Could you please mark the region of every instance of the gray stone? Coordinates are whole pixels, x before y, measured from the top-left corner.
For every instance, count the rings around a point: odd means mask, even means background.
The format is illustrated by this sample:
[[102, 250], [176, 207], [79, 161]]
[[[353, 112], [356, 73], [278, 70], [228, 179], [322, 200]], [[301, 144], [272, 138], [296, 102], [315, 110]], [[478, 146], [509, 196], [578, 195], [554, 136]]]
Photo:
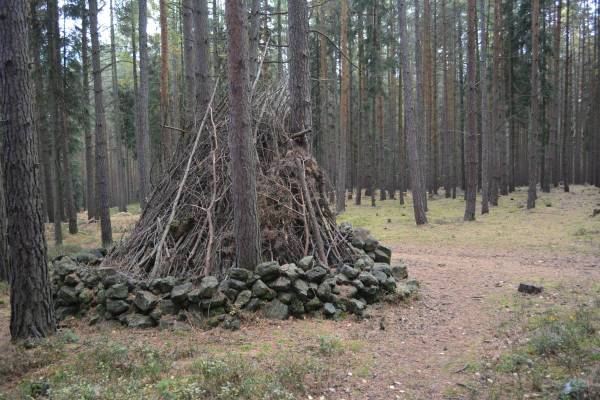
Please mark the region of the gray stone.
[[117, 315], [121, 314], [129, 309], [129, 305], [126, 301], [119, 299], [114, 299], [110, 298], [106, 300], [106, 311], [112, 315]]
[[340, 273], [334, 276], [335, 282], [336, 284], [341, 285], [345, 284], [349, 284], [353, 281], [346, 276]]
[[348, 311], [352, 313], [357, 315], [362, 316], [365, 310], [366, 306], [366, 304], [360, 300], [356, 299], [350, 299], [348, 305]]
[[199, 298], [203, 299], [207, 299], [212, 297], [216, 291], [219, 285], [217, 278], [213, 276], [207, 276], [202, 279], [200, 284], [198, 288], [198, 294]]
[[289, 264], [284, 264], [280, 269], [283, 276], [287, 277], [290, 281], [295, 281], [295, 280], [304, 276], [304, 271], [293, 263]]
[[141, 314], [134, 313], [128, 314], [125, 318], [125, 322], [128, 327], [140, 329], [153, 327], [155, 325], [155, 321], [149, 316]]
[[353, 298], [357, 295], [358, 291], [359, 290], [355, 287], [350, 285], [341, 285], [336, 287], [340, 288], [339, 289], [339, 296], [345, 298], [349, 298], [347, 299]]
[[78, 304], [79, 300], [79, 292], [76, 288], [68, 286], [62, 286], [58, 293], [58, 298], [63, 304], [67, 305], [74, 304]]
[[290, 304], [293, 297], [294, 297], [292, 293], [286, 292], [280, 292], [278, 296], [278, 300], [287, 305], [289, 305]]
[[58, 320], [63, 320], [69, 316], [76, 316], [79, 310], [78, 307], [74, 306], [60, 306], [62, 307], [57, 307], [55, 310], [55, 315]]
[[377, 285], [378, 283], [378, 279], [372, 274], [368, 272], [361, 272], [358, 278], [365, 286], [370, 286]]
[[359, 290], [363, 288], [364, 288], [364, 284], [359, 280], [357, 279], [351, 282], [351, 284]]
[[367, 253], [372, 252], [377, 248], [378, 244], [379, 244], [377, 240], [371, 236], [370, 236], [366, 238], [365, 243], [363, 248]]
[[97, 286], [101, 279], [97, 272], [93, 270], [87, 269], [83, 270], [79, 273], [81, 280], [86, 286], [91, 288]]
[[108, 269], [104, 270], [104, 275], [102, 279], [102, 282], [105, 288], [109, 288], [114, 285], [121, 283], [127, 283], [127, 277], [124, 275], [112, 269]]
[[397, 280], [400, 280], [405, 279], [408, 277], [408, 273], [406, 265], [402, 263], [399, 263], [392, 266], [391, 269], [392, 276]]
[[188, 302], [191, 303], [196, 304], [200, 302], [201, 301], [200, 292], [199, 288], [193, 288], [188, 294]]
[[391, 258], [392, 250], [388, 247], [380, 244], [377, 248], [379, 250], [385, 254], [388, 258]]
[[314, 257], [312, 256], [305, 256], [297, 262], [297, 266], [301, 268], [303, 271], [307, 271], [314, 267]]
[[90, 326], [93, 326], [97, 324], [101, 319], [101, 315], [97, 314], [93, 314], [90, 318], [88, 322], [89, 327]]
[[287, 319], [289, 314], [289, 309], [287, 305], [276, 299], [275, 299], [265, 305], [263, 309], [264, 316], [268, 319], [283, 320]]
[[134, 303], [142, 312], [146, 313], [150, 311], [155, 307], [158, 302], [158, 297], [153, 294], [152, 292], [143, 290], [138, 290], [134, 299]]
[[257, 297], [264, 300], [269, 300], [274, 299], [276, 295], [275, 291], [270, 288], [261, 280], [257, 280], [254, 284], [252, 288], [252, 293], [253, 297]]
[[227, 282], [227, 286], [237, 291], [241, 291], [247, 289], [247, 285], [245, 281], [243, 281], [235, 279], [228, 279], [222, 282]]
[[75, 272], [65, 276], [64, 281], [65, 284], [71, 286], [75, 286], [80, 283], [80, 279], [78, 275]]
[[95, 265], [96, 265], [100, 263], [102, 257], [97, 257], [97, 255], [90, 252], [80, 252], [71, 256], [75, 262], [82, 264]]
[[317, 290], [317, 295], [321, 301], [325, 302], [329, 302], [334, 300], [334, 297], [331, 288], [331, 286], [326, 282], [320, 284]]
[[302, 302], [299, 298], [295, 297], [293, 297], [290, 302], [289, 309], [290, 313], [295, 317], [301, 317], [305, 312], [304, 304]]
[[367, 301], [367, 303], [371, 304], [377, 302], [379, 298], [379, 287], [377, 286], [372, 286], [368, 287], [364, 287], [364, 288], [359, 290], [359, 295]]
[[377, 279], [379, 285], [384, 284], [386, 281], [388, 277], [385, 273], [380, 270], [375, 270], [370, 274], [373, 276]]
[[171, 290], [170, 295], [171, 300], [177, 304], [183, 304], [187, 301], [188, 293], [192, 290], [192, 286], [191, 282], [186, 282], [182, 284], [177, 286], [176, 286]]
[[386, 281], [383, 283], [383, 287], [386, 291], [390, 292], [394, 292], [396, 289], [396, 280], [392, 277], [388, 277]]
[[149, 316], [155, 321], [160, 321], [162, 316], [162, 312], [161, 312], [160, 308], [156, 307], [149, 313]]
[[328, 302], [323, 305], [323, 312], [325, 316], [329, 317], [333, 317], [337, 311], [335, 307], [332, 303], [331, 303]]
[[369, 257], [365, 255], [366, 256], [362, 256], [356, 260], [353, 267], [361, 271], [371, 267], [374, 265], [374, 260], [373, 260]]
[[281, 276], [276, 279], [276, 280], [269, 284], [270, 287], [275, 290], [279, 292], [282, 291], [286, 291], [290, 289], [291, 287], [291, 281], [287, 277]]
[[261, 300], [256, 298], [252, 298], [248, 303], [245, 308], [247, 311], [251, 311], [252, 312], [257, 310], [262, 307], [262, 305], [265, 303]]
[[348, 279], [352, 280], [356, 278], [360, 273], [360, 270], [358, 270], [346, 264], [344, 264], [340, 270], [340, 273], [347, 277]]
[[242, 268], [232, 268], [228, 271], [230, 279], [234, 279], [240, 281], [247, 282], [251, 278], [253, 274], [250, 270]]
[[104, 303], [106, 299], [106, 295], [105, 290], [101, 288], [98, 291], [96, 294], [96, 301], [98, 304], [102, 304]]
[[316, 282], [318, 283], [322, 281], [328, 273], [327, 269], [321, 266], [316, 266], [308, 271], [306, 274], [307, 279], [311, 282]]
[[240, 329], [240, 324], [241, 326], [240, 320], [237, 316], [227, 315], [226, 315], [222, 323], [222, 327], [227, 330], [236, 331]]
[[256, 272], [264, 282], [270, 281], [276, 279], [280, 274], [280, 267], [277, 261], [270, 261], [269, 262], [265, 262], [258, 265], [256, 269]]
[[128, 295], [128, 288], [126, 284], [124, 283], [117, 283], [108, 288], [105, 293], [107, 298], [114, 299], [126, 299]]
[[163, 294], [170, 293], [177, 283], [176, 279], [171, 276], [163, 278], [156, 278], [150, 282], [150, 289], [155, 292]]
[[315, 297], [311, 299], [305, 304], [305, 308], [308, 312], [317, 310], [321, 308], [322, 307], [322, 303], [319, 299], [318, 297]]
[[94, 291], [90, 289], [86, 288], [79, 293], [79, 301], [84, 304], [90, 304], [94, 298]]
[[225, 294], [219, 291], [218, 291], [209, 299], [202, 300], [200, 304], [201, 308], [205, 309], [218, 308], [224, 308], [228, 301], [228, 299]]
[[293, 288], [295, 292], [299, 297], [302, 301], [306, 301], [308, 299], [309, 295], [309, 287], [306, 281], [299, 279], [297, 279], [293, 284]]
[[178, 307], [169, 299], [161, 299], [158, 303], [157, 309], [160, 311], [161, 315], [173, 315], [177, 314], [178, 310]]
[[238, 295], [235, 301], [234, 305], [238, 308], [242, 308], [248, 304], [251, 299], [253, 293], [249, 290], [242, 290]]
[[375, 263], [373, 267], [372, 268], [372, 272], [380, 271], [386, 274], [387, 277], [392, 276], [392, 272], [391, 268], [388, 264], [382, 263]]
[[391, 260], [391, 257], [387, 255], [384, 251], [379, 248], [378, 248], [373, 251], [375, 257], [374, 258], [376, 263], [383, 263], [390, 264]]
[[68, 257], [64, 257], [58, 261], [54, 261], [54, 272], [60, 276], [63, 277], [70, 274], [75, 272], [78, 270], [78, 266]]
[[369, 252], [368, 251], [367, 256], [373, 260], [374, 263], [375, 257], [375, 253], [373, 252]]
[[351, 242], [352, 246], [353, 246], [359, 249], [364, 249], [365, 243], [361, 238], [355, 237], [354, 237]]

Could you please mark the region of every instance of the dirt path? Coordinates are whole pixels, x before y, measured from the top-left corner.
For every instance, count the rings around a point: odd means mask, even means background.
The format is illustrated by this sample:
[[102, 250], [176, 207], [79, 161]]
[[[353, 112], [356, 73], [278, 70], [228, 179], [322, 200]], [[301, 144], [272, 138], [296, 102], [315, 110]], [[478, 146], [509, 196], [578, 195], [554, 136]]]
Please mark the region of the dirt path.
[[423, 283], [421, 301], [416, 302], [408, 309], [385, 307], [380, 313], [385, 319], [385, 330], [379, 330], [374, 322], [365, 324], [364, 330], [374, 354], [372, 378], [355, 386], [356, 398], [375, 399], [403, 398], [442, 399], [447, 389], [466, 381], [466, 375], [474, 372], [462, 371], [469, 361], [481, 361], [483, 355], [494, 355], [509, 344], [495, 332], [501, 321], [505, 320], [510, 309], [502, 307], [501, 300], [515, 296], [516, 288], [521, 281], [532, 281], [549, 287], [542, 296], [552, 296], [553, 288], [558, 284], [569, 286], [583, 285], [587, 282], [600, 280], [600, 258], [588, 256], [543, 257], [532, 253], [498, 254], [456, 249], [399, 246], [394, 247], [394, 255], [408, 263], [411, 275]]

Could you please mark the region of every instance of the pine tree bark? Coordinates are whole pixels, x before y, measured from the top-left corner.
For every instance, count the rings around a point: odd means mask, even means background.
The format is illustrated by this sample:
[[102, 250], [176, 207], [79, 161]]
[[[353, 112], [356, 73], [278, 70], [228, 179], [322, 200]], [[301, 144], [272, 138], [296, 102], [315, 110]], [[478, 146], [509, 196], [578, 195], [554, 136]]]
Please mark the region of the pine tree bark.
[[347, 0], [341, 0], [340, 27], [340, 48], [342, 53], [341, 58], [341, 83], [340, 106], [340, 133], [339, 138], [336, 189], [336, 198], [337, 202], [336, 207], [338, 213], [343, 212], [345, 208], [346, 170], [346, 157], [350, 115], [350, 64], [345, 55], [349, 55], [348, 36], [349, 4]]
[[120, 213], [127, 211], [126, 185], [125, 162], [123, 149], [124, 143], [122, 129], [122, 120], [120, 106], [120, 102], [118, 90], [118, 77], [115, 39], [113, 2], [111, 0], [109, 4], [110, 10], [110, 27], [111, 49], [111, 74], [112, 92], [113, 110], [114, 148], [113, 154], [116, 159], [116, 167], [115, 176], [117, 180], [116, 184], [117, 190], [117, 200]]
[[90, 124], [90, 116], [89, 112], [90, 108], [89, 93], [89, 67], [90, 63], [89, 56], [88, 33], [89, 27], [89, 22], [88, 11], [84, 1], [82, 16], [82, 61], [83, 89], [84, 93], [83, 100], [83, 111], [84, 113], [83, 120], [85, 155], [85, 168], [86, 200], [87, 216], [88, 220], [92, 220], [97, 214], [96, 206], [95, 183], [95, 174], [94, 151], [93, 133]]
[[536, 187], [538, 179], [538, 155], [540, 146], [539, 141], [539, 118], [540, 114], [539, 103], [540, 92], [539, 71], [539, 26], [540, 0], [532, 0], [531, 25], [531, 49], [532, 53], [531, 66], [531, 97], [529, 141], [528, 152], [529, 161], [528, 172], [528, 190], [527, 209], [535, 208], [535, 203], [537, 196]]
[[3, 145], [0, 141], [0, 282], [9, 282], [9, 276], [8, 252], [7, 239], [7, 229], [6, 208], [4, 184], [4, 164], [2, 154], [3, 156]]
[[184, 96], [183, 129], [186, 134], [191, 134], [195, 127], [196, 122], [195, 107], [195, 90], [196, 86], [195, 71], [195, 49], [193, 27], [193, 11], [192, 0], [182, 0], [182, 24], [183, 32], [184, 84]]
[[545, 175], [544, 184], [542, 188], [543, 192], [550, 192], [550, 185], [552, 184], [556, 187], [558, 184], [558, 176], [556, 166], [556, 157], [558, 154], [558, 136], [560, 120], [559, 113], [560, 115], [560, 58], [561, 18], [562, 0], [558, 0], [556, 7], [556, 22], [554, 34], [553, 53], [553, 77], [552, 86], [554, 92], [551, 107], [553, 117], [549, 124], [549, 139], [547, 148], [545, 153], [544, 168]]
[[294, 134], [302, 132], [307, 132], [295, 138], [296, 144], [309, 152], [312, 141], [312, 120], [310, 86], [310, 71], [308, 37], [308, 30], [309, 26], [308, 17], [308, 8], [306, 0], [291, 1], [288, 5], [288, 30], [289, 52], [289, 79], [290, 101], [291, 116], [290, 121], [290, 132]]
[[149, 90], [148, 63], [147, 10], [147, 0], [139, 0], [139, 10], [138, 14], [139, 34], [139, 90], [137, 106], [138, 121], [136, 143], [140, 188], [140, 205], [143, 210], [146, 207], [147, 197], [150, 193], [150, 188], [151, 184], [150, 179], [149, 142], [149, 126], [148, 103]]
[[571, 138], [572, 134], [571, 129], [571, 117], [569, 100], [570, 60], [569, 43], [570, 45], [570, 0], [566, 0], [566, 23], [565, 46], [565, 59], [564, 74], [563, 78], [564, 82], [563, 101], [563, 111], [562, 132], [563, 136], [562, 145], [562, 155], [561, 159], [562, 167], [562, 176], [564, 191], [569, 193], [570, 189], [569, 185], [571, 173]]
[[194, 16], [195, 27], [194, 31], [195, 37], [195, 52], [196, 60], [195, 64], [196, 100], [196, 115], [202, 117], [210, 100], [212, 85], [209, 73], [210, 69], [209, 64], [209, 59], [208, 24], [208, 13], [207, 0], [194, 0], [195, 4], [194, 11]]
[[228, 45], [229, 107], [230, 105], [229, 146], [231, 157], [232, 181], [232, 194], [234, 209], [234, 233], [236, 248], [236, 262], [238, 267], [253, 270], [261, 259], [260, 228], [258, 217], [256, 181], [256, 174], [257, 162], [250, 125], [249, 93], [250, 87], [248, 80], [249, 74], [248, 43], [246, 27], [246, 16], [243, 5], [242, 0], [226, 0], [226, 17]]
[[415, 90], [416, 94], [416, 103], [415, 107], [416, 113], [416, 124], [422, 128], [417, 131], [419, 150], [421, 154], [419, 159], [420, 165], [418, 173], [421, 182], [419, 186], [423, 192], [421, 195], [423, 206], [426, 213], [428, 209], [427, 201], [427, 173], [426, 175], [428, 161], [427, 142], [428, 133], [426, 129], [426, 122], [424, 110], [424, 95], [422, 41], [422, 33], [420, 19], [420, 9], [419, 0], [414, 0], [414, 4], [415, 46], [415, 66], [416, 86]]
[[29, 43], [28, 12], [29, 2], [18, 0], [5, 0], [0, 3], [0, 15], [2, 19], [0, 26], [0, 113], [5, 129], [5, 137], [2, 168], [6, 171], [6, 195], [7, 229], [9, 252], [11, 262], [10, 281], [11, 318], [10, 329], [12, 339], [39, 338], [52, 334], [56, 329], [52, 298], [48, 273], [46, 241], [44, 235], [43, 205], [40, 190], [40, 179], [32, 99], [34, 99], [29, 72], [28, 47]]
[[480, 0], [480, 8], [479, 12], [480, 16], [481, 47], [480, 54], [481, 59], [480, 64], [480, 73], [481, 101], [481, 118], [482, 130], [481, 134], [482, 148], [482, 157], [481, 162], [482, 172], [481, 195], [481, 214], [489, 213], [489, 200], [490, 176], [490, 157], [492, 151], [496, 151], [499, 149], [492, 149], [491, 142], [491, 133], [489, 123], [489, 108], [488, 85], [488, 45], [487, 22], [485, 11], [485, 0]]
[[415, 101], [413, 96], [414, 86], [407, 41], [408, 37], [406, 19], [406, 0], [398, 0], [398, 12], [400, 41], [399, 52], [401, 67], [402, 80], [406, 131], [411, 184], [413, 200], [413, 206], [416, 224], [421, 225], [427, 223], [423, 200], [424, 191], [422, 187], [422, 181], [419, 172], [421, 166], [420, 159], [420, 154], [417, 135]]
[[57, 202], [60, 204], [63, 200], [66, 209], [69, 225], [69, 233], [76, 234], [78, 230], [77, 223], [77, 218], [72, 185], [72, 180], [69, 156], [69, 136], [67, 127], [64, 92], [60, 51], [59, 14], [56, 0], [48, 0], [48, 28], [50, 59], [50, 81], [52, 93], [52, 109], [54, 133], [57, 143], [57, 147], [62, 155], [62, 159], [60, 163], [62, 170], [60, 174], [57, 173], [57, 178], [62, 175], [62, 186], [64, 198]]
[[464, 219], [466, 221], [475, 221], [476, 203], [477, 179], [477, 104], [477, 88], [476, 67], [477, 25], [476, 0], [468, 0], [467, 9], [467, 77], [468, 84], [467, 101], [467, 134], [465, 146], [465, 176], [466, 180], [465, 195], [466, 201]]
[[250, 14], [249, 44], [249, 66], [248, 64], [250, 80], [250, 85], [252, 85], [256, 78], [258, 72], [259, 62], [258, 55], [260, 28], [260, 0], [247, 0], [249, 4]]
[[109, 208], [107, 150], [107, 141], [106, 122], [102, 82], [100, 56], [100, 46], [98, 30], [98, 15], [97, 0], [89, 0], [90, 24], [92, 51], [92, 61], [94, 88], [95, 116], [95, 147], [96, 151], [95, 160], [95, 172], [96, 194], [97, 207], [101, 224], [101, 239], [103, 247], [109, 247], [112, 243], [112, 231]]
[[171, 132], [166, 126], [169, 120], [169, 61], [169, 47], [167, 11], [167, 0], [159, 0], [160, 41], [161, 47], [161, 64], [160, 87], [160, 108], [161, 128], [162, 162], [163, 170], [166, 170], [167, 166], [172, 154]]

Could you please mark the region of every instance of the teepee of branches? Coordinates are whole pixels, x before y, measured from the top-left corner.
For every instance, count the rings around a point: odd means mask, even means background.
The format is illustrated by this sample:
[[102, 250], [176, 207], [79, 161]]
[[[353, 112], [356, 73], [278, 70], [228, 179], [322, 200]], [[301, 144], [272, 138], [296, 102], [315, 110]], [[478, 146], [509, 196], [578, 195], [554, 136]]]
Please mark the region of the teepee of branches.
[[[193, 278], [209, 275], [222, 276], [236, 262], [233, 233], [233, 209], [230, 197], [230, 164], [227, 142], [228, 109], [226, 99], [215, 105], [212, 99], [198, 130], [190, 137], [182, 137], [168, 169], [156, 185], [142, 214], [133, 231], [112, 250], [104, 262], [105, 266], [118, 266], [122, 271], [141, 279], [169, 276]], [[294, 144], [294, 139], [308, 132], [286, 133], [289, 112], [287, 88], [283, 84], [254, 93], [251, 103], [252, 126], [258, 159], [257, 184], [263, 260], [275, 260], [281, 263], [294, 262], [307, 255], [312, 255], [323, 264], [334, 265], [355, 258], [355, 251], [339, 229], [327, 199], [329, 184], [326, 177], [310, 154]]]

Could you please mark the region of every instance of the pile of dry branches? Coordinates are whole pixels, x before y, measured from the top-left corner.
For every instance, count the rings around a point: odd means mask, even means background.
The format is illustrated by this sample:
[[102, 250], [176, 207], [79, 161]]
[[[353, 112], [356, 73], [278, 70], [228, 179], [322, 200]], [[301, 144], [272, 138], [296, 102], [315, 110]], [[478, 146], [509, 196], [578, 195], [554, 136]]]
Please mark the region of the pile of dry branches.
[[[115, 266], [135, 277], [143, 279], [168, 276], [192, 278], [208, 275], [222, 275], [236, 263], [233, 232], [233, 210], [230, 196], [231, 182], [227, 139], [228, 113], [226, 100], [216, 106], [212, 101], [197, 133], [180, 139], [177, 151], [168, 170], [156, 186], [142, 215], [133, 232], [114, 248], [105, 260], [104, 265]], [[257, 184], [263, 260], [276, 260], [281, 263], [294, 262], [307, 255], [314, 255], [317, 260], [332, 265], [354, 258], [354, 250], [340, 232], [327, 200], [328, 182], [314, 159], [304, 150], [293, 145], [293, 137], [307, 132], [287, 133], [285, 128], [289, 112], [286, 87], [274, 87], [254, 94], [251, 109], [252, 123], [258, 158]]]

